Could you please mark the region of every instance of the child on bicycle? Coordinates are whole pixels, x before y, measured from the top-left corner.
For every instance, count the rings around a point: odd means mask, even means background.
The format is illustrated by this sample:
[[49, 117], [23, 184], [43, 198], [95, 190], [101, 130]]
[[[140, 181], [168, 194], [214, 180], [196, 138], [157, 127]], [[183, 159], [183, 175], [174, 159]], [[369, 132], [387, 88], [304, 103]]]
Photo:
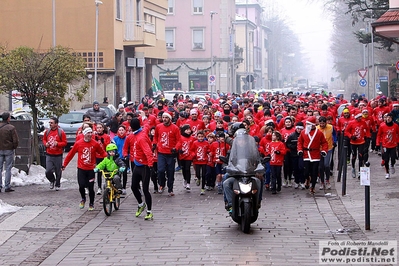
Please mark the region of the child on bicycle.
[[118, 173], [114, 175], [113, 179], [113, 183], [120, 193], [122, 192], [122, 188], [121, 179], [119, 174], [124, 172], [126, 168], [126, 165], [124, 161], [119, 157], [117, 145], [113, 143], [111, 143], [106, 146], [106, 151], [108, 155], [95, 167], [94, 172], [98, 172], [100, 170], [104, 170], [108, 172], [111, 172], [117, 169], [119, 169], [119, 173]]

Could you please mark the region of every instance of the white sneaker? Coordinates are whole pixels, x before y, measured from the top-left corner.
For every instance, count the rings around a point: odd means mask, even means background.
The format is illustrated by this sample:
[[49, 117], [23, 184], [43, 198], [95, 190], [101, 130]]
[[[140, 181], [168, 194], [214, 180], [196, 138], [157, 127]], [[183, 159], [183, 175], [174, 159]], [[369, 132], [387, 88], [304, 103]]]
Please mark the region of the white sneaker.
[[122, 195], [126, 195], [126, 189], [122, 189]]
[[395, 174], [395, 170], [394, 166], [391, 166], [390, 169], [390, 174]]
[[183, 182], [183, 187], [186, 188], [187, 186], [187, 181], [185, 179]]
[[385, 176], [386, 179], [390, 179], [390, 174], [388, 172]]
[[101, 195], [102, 193], [102, 189], [100, 188], [98, 188], [97, 193], [97, 195]]
[[283, 187], [287, 187], [287, 180], [284, 179], [282, 185]]
[[300, 186], [303, 191], [305, 188], [306, 188], [304, 183], [300, 183]]
[[356, 178], [356, 172], [355, 168], [352, 168], [352, 177], [355, 178]]
[[326, 187], [327, 189], [331, 189], [331, 184], [328, 182], [326, 182]]
[[324, 183], [321, 183], [319, 188], [320, 190], [324, 190]]
[[297, 189], [298, 189], [299, 185], [298, 183], [294, 183], [294, 188]]
[[290, 180], [288, 180], [288, 187], [292, 187], [292, 181]]
[[191, 188], [190, 189], [190, 184], [187, 184], [186, 187], [186, 191], [189, 192], [190, 192]]
[[85, 188], [85, 194], [88, 195], [89, 193], [89, 192], [88, 188]]

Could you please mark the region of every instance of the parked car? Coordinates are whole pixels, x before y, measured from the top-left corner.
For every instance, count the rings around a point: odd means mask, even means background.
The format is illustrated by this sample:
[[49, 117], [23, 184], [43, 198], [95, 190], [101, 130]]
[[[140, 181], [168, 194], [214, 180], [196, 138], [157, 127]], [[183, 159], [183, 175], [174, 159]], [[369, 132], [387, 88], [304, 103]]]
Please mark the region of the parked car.
[[59, 118], [59, 125], [64, 131], [66, 135], [67, 139], [67, 144], [65, 148], [65, 151], [69, 151], [70, 149], [76, 141], [76, 133], [78, 129], [82, 126], [83, 122], [83, 115], [87, 112], [84, 110], [81, 110], [77, 111], [70, 111], [69, 113], [61, 115]]

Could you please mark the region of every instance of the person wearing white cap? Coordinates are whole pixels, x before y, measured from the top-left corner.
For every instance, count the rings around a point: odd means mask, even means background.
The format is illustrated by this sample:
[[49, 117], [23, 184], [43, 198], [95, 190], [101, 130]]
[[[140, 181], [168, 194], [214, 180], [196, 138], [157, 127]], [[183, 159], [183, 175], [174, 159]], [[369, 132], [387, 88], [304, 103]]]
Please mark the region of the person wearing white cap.
[[358, 113], [355, 115], [355, 119], [348, 123], [348, 125], [345, 131], [345, 136], [349, 138], [351, 147], [352, 159], [351, 157], [352, 173], [352, 177], [356, 179], [356, 169], [355, 167], [357, 156], [359, 161], [359, 167], [358, 178], [360, 178], [360, 167], [363, 167], [365, 161], [363, 156], [365, 153], [365, 138], [368, 130], [370, 130], [366, 123], [362, 119], [362, 113]]
[[195, 108], [190, 110], [190, 118], [185, 122], [188, 124], [189, 124], [192, 131], [192, 136], [193, 134], [194, 138], [199, 130], [203, 130], [205, 129], [205, 125], [203, 121], [200, 119], [198, 119], [199, 114], [197, 108], [196, 110]]
[[62, 170], [65, 170], [66, 167], [73, 158], [76, 153], [78, 153], [77, 170], [77, 176], [79, 187], [79, 191], [81, 195], [81, 200], [79, 205], [80, 209], [84, 208], [86, 201], [85, 187], [89, 187], [89, 211], [94, 210], [94, 200], [95, 194], [94, 189], [95, 175], [94, 170], [96, 163], [96, 153], [100, 154], [106, 158], [107, 154], [97, 141], [95, 141], [92, 137], [93, 130], [89, 127], [83, 130], [84, 137], [76, 142], [71, 149], [67, 155], [63, 163]]
[[168, 190], [169, 196], [174, 196], [173, 187], [174, 181], [175, 165], [177, 153], [176, 147], [180, 140], [180, 129], [176, 125], [172, 123], [172, 117], [170, 113], [164, 112], [162, 115], [162, 124], [158, 124], [155, 129], [154, 141], [153, 148], [153, 152], [156, 148], [158, 152], [158, 173], [159, 193], [162, 193], [166, 184], [165, 171], [166, 173]]

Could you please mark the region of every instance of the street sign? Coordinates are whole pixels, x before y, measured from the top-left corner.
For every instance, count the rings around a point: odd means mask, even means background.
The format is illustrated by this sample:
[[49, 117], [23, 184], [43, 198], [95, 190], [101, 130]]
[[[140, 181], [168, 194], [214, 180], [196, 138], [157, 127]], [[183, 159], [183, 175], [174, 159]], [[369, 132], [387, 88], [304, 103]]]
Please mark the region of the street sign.
[[376, 83], [375, 86], [376, 84], [376, 89], [380, 90], [379, 89], [381, 88], [380, 83]]
[[363, 78], [361, 80], [360, 78], [359, 84], [361, 87], [365, 87], [367, 84], [367, 80]]
[[399, 71], [399, 61], [397, 61], [396, 64], [396, 70]]
[[367, 69], [359, 69], [358, 72], [359, 76], [363, 79], [364, 79], [367, 73]]
[[215, 75], [209, 75], [209, 84], [210, 86], [214, 86], [215, 84], [216, 79]]

